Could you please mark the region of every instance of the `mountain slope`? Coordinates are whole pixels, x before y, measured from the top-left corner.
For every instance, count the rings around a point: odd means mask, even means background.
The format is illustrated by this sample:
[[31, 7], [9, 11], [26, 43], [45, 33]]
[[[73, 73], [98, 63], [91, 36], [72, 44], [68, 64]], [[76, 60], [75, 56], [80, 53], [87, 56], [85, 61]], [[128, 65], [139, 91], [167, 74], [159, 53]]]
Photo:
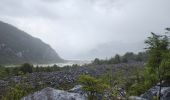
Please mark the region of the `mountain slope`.
[[46, 44], [39, 39], [31, 36], [28, 34], [20, 30], [13, 26], [0, 21], [0, 64], [20, 64], [25, 62], [34, 63], [50, 63], [63, 62], [63, 58], [62, 60], [55, 51], [47, 44]]

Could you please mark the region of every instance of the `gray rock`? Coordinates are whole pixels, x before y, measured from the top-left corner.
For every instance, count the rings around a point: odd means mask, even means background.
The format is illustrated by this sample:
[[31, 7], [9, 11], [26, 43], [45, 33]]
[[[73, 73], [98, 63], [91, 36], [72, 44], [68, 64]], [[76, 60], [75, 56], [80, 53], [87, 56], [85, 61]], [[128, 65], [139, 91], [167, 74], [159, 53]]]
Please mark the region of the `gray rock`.
[[[146, 99], [148, 100], [151, 100], [158, 95], [159, 91], [159, 86], [155, 86], [153, 87], [143, 94], [142, 93], [141, 97]], [[161, 92], [161, 100], [170, 100], [170, 87], [162, 87]]]
[[161, 100], [170, 100], [170, 87], [165, 87], [167, 88], [163, 88], [161, 92], [163, 94]]
[[130, 95], [129, 100], [148, 100], [140, 97], [135, 96], [131, 96]]
[[86, 100], [86, 97], [77, 93], [70, 93], [65, 91], [59, 90], [58, 90], [51, 88], [48, 87], [44, 89], [43, 90], [36, 92], [33, 94], [31, 94], [21, 99], [22, 100]]
[[77, 85], [75, 86], [71, 89], [68, 91], [81, 94], [85, 94], [85, 90], [84, 92], [82, 88], [84, 87], [81, 85]]

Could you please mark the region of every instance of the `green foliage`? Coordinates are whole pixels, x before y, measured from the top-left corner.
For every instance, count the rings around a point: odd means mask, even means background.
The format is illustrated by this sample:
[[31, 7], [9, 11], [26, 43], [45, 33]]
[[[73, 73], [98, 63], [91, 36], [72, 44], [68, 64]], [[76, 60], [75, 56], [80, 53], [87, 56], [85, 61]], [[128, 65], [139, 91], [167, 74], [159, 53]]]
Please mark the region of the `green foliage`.
[[170, 61], [169, 58], [170, 58], [168, 53], [169, 51], [168, 46], [169, 44], [167, 36], [163, 36], [157, 35], [153, 33], [152, 32], [152, 36], [147, 38], [149, 39], [144, 42], [147, 44], [148, 54], [149, 57], [148, 58], [147, 65], [145, 69], [145, 70], [134, 73], [133, 77], [134, 76], [136, 76], [136, 79], [132, 79], [133, 81], [137, 79], [138, 81], [131, 84], [130, 89], [128, 91], [130, 95], [139, 95], [143, 93], [147, 90], [152, 86], [155, 85], [159, 80], [160, 84], [164, 78], [165, 80], [165, 76], [169, 77], [167, 73], [169, 73], [167, 69], [168, 69], [170, 64], [169, 61]]
[[[143, 81], [143, 76], [141, 75], [143, 75], [142, 71], [143, 73], [143, 68], [139, 68], [141, 67], [137, 68], [132, 68], [129, 73], [128, 75], [126, 72], [126, 70], [122, 69], [117, 69], [114, 73], [111, 71], [105, 74], [98, 77], [98, 78], [102, 80], [103, 83], [108, 84], [110, 88], [106, 91], [108, 91], [108, 97], [112, 99], [113, 100], [117, 100], [120, 95], [120, 90], [124, 90], [128, 93], [124, 95], [125, 96], [120, 98], [125, 99], [128, 95], [133, 94], [133, 95], [138, 94], [139, 96], [139, 92], [141, 93], [141, 91], [140, 92], [141, 89], [142, 91], [143, 93], [144, 91], [143, 92], [143, 87], [144, 86], [140, 87], [138, 84]], [[134, 88], [134, 84], [137, 84], [138, 88], [137, 90], [135, 85], [135, 87]], [[139, 88], [140, 88], [140, 90], [139, 91]]]
[[34, 90], [30, 85], [26, 84], [19, 84], [15, 85], [15, 86], [10, 88], [6, 95], [2, 97], [2, 100], [19, 100], [23, 97], [34, 91]]
[[162, 79], [163, 80], [170, 80], [170, 52], [168, 52], [165, 56], [165, 57], [161, 63], [160, 66], [160, 76]]
[[32, 73], [33, 71], [33, 65], [30, 65], [29, 63], [25, 63], [20, 67], [20, 71], [24, 73], [24, 74], [28, 73]]
[[[147, 52], [149, 57], [148, 58], [147, 65], [144, 70], [139, 70], [135, 71], [135, 69], [129, 79], [134, 82], [129, 83], [129, 87], [130, 87], [127, 91], [129, 95], [139, 95], [143, 93], [149, 89], [151, 87], [156, 84], [157, 84], [158, 80], [161, 84], [162, 80], [169, 80], [170, 78], [170, 51], [168, 47], [169, 45], [169, 41], [166, 35], [165, 36], [161, 35], [157, 35], [153, 33], [152, 32], [152, 36], [148, 38], [145, 43], [147, 44]], [[160, 96], [157, 97], [155, 98], [160, 99]], [[143, 55], [141, 54], [137, 54], [141, 56]]]
[[[9, 77], [7, 76], [12, 76], [17, 75], [15, 76], [21, 75], [25, 75], [29, 73], [38, 72], [47, 72], [60, 71], [62, 69], [62, 70], [67, 69], [66, 67], [62, 67], [62, 68], [58, 66], [56, 65], [44, 67], [39, 66], [33, 67], [34, 66], [28, 63], [25, 63], [20, 66], [16, 66], [8, 67], [0, 66], [0, 78]], [[76, 66], [78, 65], [73, 65]]]
[[119, 54], [114, 55], [116, 56], [109, 59], [102, 60], [98, 58], [94, 58], [96, 59], [91, 63], [95, 65], [108, 64], [117, 64], [121, 63], [136, 62], [146, 62], [148, 58], [148, 52], [140, 52], [137, 54], [132, 53], [134, 52], [129, 52], [125, 53], [123, 56], [117, 55]]
[[8, 75], [9, 73], [9, 69], [4, 67], [5, 66], [1, 66], [0, 64], [0, 78], [2, 78]]
[[102, 81], [88, 75], [81, 75], [79, 79], [79, 82], [83, 85], [83, 89], [88, 93], [89, 100], [93, 100], [96, 99], [96, 94], [99, 93], [97, 94], [102, 94], [104, 91], [105, 90], [108, 88], [108, 85], [104, 84]]
[[45, 67], [39, 66], [34, 67], [33, 70], [35, 72], [47, 72], [60, 71], [62, 68], [56, 65], [52, 65], [54, 66], [49, 66]]
[[92, 64], [99, 65], [103, 64], [103, 61], [97, 58], [95, 58], [93, 62], [92, 63]]
[[148, 41], [147, 39], [145, 43], [148, 45], [148, 48], [147, 48], [149, 52], [149, 57], [147, 66], [149, 69], [151, 74], [152, 73], [159, 73], [159, 69], [160, 65], [164, 58], [163, 54], [167, 52], [168, 50], [168, 44], [169, 46], [167, 36], [163, 36], [157, 35], [153, 33], [151, 33], [152, 35], [152, 37], [148, 37]]
[[[169, 45], [169, 41], [167, 36], [165, 35], [157, 35], [153, 33], [150, 33], [153, 35], [150, 37], [148, 37], [148, 41], [147, 39], [145, 43], [148, 45], [148, 48], [147, 48], [149, 52], [149, 59], [147, 65], [149, 71], [151, 75], [155, 75], [154, 74], [156, 75], [158, 80], [160, 84], [159, 94], [159, 98], [160, 100], [161, 92], [160, 94], [161, 90], [161, 86], [162, 80], [166, 77], [164, 76], [165, 70], [165, 69], [167, 66], [168, 68], [170, 63], [168, 63], [170, 59], [169, 58], [169, 57], [164, 56], [169, 54], [167, 53], [170, 51], [168, 47]], [[164, 59], [167, 58], [169, 59]]]
[[133, 95], [139, 95], [145, 92], [146, 91], [145, 86], [144, 84], [138, 83], [134, 83], [131, 87], [130, 89], [132, 90], [128, 92], [130, 93], [128, 94]]

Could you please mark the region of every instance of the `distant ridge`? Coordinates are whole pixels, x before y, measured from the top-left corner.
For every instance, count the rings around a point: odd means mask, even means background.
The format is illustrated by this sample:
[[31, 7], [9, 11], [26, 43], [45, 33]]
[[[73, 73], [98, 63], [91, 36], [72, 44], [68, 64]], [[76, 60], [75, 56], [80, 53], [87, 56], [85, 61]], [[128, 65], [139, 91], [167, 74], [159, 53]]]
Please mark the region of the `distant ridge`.
[[26, 62], [29, 63], [38, 64], [55, 63], [59, 62], [63, 62], [65, 61], [61, 58], [59, 56], [55, 51], [54, 49], [53, 49], [47, 44], [41, 41], [40, 39], [33, 37], [25, 32], [20, 30], [17, 28], [9, 24], [0, 21], [0, 64], [21, 64]]

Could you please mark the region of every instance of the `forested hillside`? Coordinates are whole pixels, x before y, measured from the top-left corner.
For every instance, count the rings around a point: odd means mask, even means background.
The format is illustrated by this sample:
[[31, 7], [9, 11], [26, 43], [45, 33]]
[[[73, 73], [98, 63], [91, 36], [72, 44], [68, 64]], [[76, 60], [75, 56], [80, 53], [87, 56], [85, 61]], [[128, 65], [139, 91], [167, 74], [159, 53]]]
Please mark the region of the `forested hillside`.
[[13, 26], [3, 22], [0, 22], [0, 64], [20, 64], [25, 62], [34, 63], [50, 63], [63, 62], [64, 60], [59, 57], [59, 56], [50, 46], [39, 39], [31, 36], [25, 32], [20, 30]]

